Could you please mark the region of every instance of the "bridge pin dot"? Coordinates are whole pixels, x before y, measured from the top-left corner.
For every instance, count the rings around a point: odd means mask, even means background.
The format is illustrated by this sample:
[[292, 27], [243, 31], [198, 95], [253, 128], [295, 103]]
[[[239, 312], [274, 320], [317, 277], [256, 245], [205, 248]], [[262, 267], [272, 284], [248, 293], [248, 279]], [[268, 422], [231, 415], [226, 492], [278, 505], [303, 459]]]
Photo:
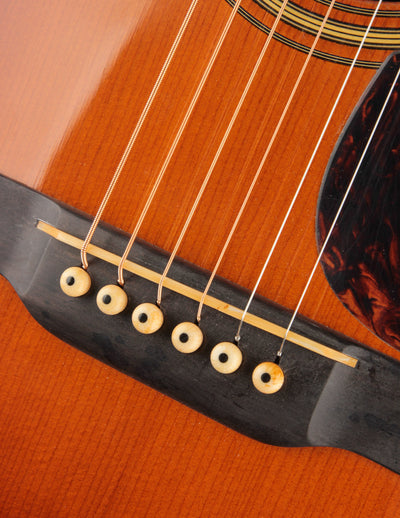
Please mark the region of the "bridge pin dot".
[[227, 374], [235, 372], [240, 366], [242, 362], [242, 354], [239, 348], [234, 344], [230, 342], [221, 342], [214, 347], [211, 353], [210, 358], [211, 363], [214, 369], [220, 373]]
[[104, 314], [111, 315], [115, 315], [121, 313], [126, 307], [128, 302], [128, 298], [126, 292], [120, 286], [114, 285], [107, 285], [102, 288], [98, 292], [96, 300], [98, 307]]
[[65, 270], [62, 274], [60, 278], [60, 286], [63, 292], [67, 295], [71, 297], [79, 297], [84, 295], [90, 290], [91, 284], [91, 280], [90, 276], [87, 271], [80, 267], [70, 267]]
[[163, 324], [164, 320], [163, 314], [161, 310], [157, 305], [150, 303], [143, 303], [138, 306], [134, 309], [132, 316], [132, 323], [136, 330], [144, 334], [151, 334], [159, 330]]
[[202, 345], [203, 339], [203, 334], [199, 326], [193, 323], [189, 322], [182, 322], [175, 327], [172, 333], [171, 338], [173, 346], [179, 351], [183, 353], [191, 353], [196, 351]]
[[254, 385], [257, 390], [265, 394], [272, 394], [278, 392], [281, 388], [284, 382], [284, 374], [280, 366], [273, 362], [265, 362], [260, 364], [255, 368], [253, 372], [252, 379]]

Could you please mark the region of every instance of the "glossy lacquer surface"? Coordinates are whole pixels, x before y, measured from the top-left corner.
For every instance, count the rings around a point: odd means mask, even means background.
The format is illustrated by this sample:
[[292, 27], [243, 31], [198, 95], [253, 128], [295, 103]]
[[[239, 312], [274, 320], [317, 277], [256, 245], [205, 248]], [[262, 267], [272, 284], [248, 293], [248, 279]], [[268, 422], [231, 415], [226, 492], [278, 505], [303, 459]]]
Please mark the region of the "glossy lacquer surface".
[[[327, 169], [327, 175], [321, 191], [318, 220], [320, 236], [320, 243], [324, 241], [341, 200], [344, 196], [354, 172], [358, 170], [339, 221], [324, 253], [323, 259], [326, 274], [333, 288], [347, 307], [381, 338], [395, 347], [400, 348], [399, 309], [399, 242], [400, 232], [397, 211], [399, 204], [399, 186], [398, 181], [400, 142], [399, 119], [400, 115], [398, 70], [400, 65], [398, 52], [388, 62], [384, 70], [367, 91], [348, 124], [341, 138]], [[381, 112], [380, 123], [376, 125], [377, 118]], [[363, 152], [368, 144], [367, 153]]]
[[[0, 372], [1, 474], [0, 510], [4, 516], [368, 516], [396, 517], [400, 498], [398, 475], [359, 456], [333, 449], [285, 449], [263, 445], [208, 419], [87, 356], [49, 335], [30, 317], [8, 283], [2, 279]], [[188, 7], [187, 2], [145, 2], [61, 2], [47, 8], [19, 1], [1, 6], [1, 131], [0, 168], [4, 173], [94, 215]], [[346, 64], [313, 58], [304, 77], [218, 273], [251, 290], [348, 69]], [[273, 40], [178, 254], [199, 266], [212, 269], [306, 56], [283, 41]], [[151, 243], [171, 251], [267, 35], [240, 15], [231, 29], [139, 235]], [[129, 232], [133, 228], [223, 26], [232, 10], [228, 3], [203, 0], [198, 7], [104, 215], [105, 220]], [[318, 193], [326, 165], [349, 115], [373, 76], [373, 68], [358, 67], [352, 75], [281, 240], [259, 288], [259, 293], [293, 310], [317, 255], [315, 240], [315, 218]], [[300, 313], [398, 359], [400, 355], [373, 335], [340, 304], [330, 287], [321, 269], [317, 271]], [[374, 63], [383, 61], [397, 44], [385, 31], [399, 29], [399, 2], [383, 2], [387, 16], [379, 17], [375, 25], [382, 28], [379, 47], [362, 50], [360, 59]], [[348, 0], [332, 11], [337, 23], [365, 27], [376, 2]], [[356, 49], [346, 36], [339, 41], [321, 40], [317, 49], [341, 58], [352, 58]], [[276, 30], [287, 39], [310, 47], [314, 35], [286, 22]], [[265, 26], [271, 27], [275, 15], [248, 0], [242, 6]], [[307, 0], [298, 3], [306, 10], [324, 15], [326, 3]], [[385, 432], [395, 438], [397, 431], [389, 427]]]

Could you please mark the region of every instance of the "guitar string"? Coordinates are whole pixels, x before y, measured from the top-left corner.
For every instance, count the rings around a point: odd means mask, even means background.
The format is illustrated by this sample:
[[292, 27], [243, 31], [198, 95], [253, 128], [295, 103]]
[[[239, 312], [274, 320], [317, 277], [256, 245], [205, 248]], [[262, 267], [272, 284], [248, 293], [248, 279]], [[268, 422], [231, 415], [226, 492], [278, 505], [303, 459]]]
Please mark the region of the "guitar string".
[[347, 73], [344, 81], [327, 119], [323, 129], [300, 181], [290, 204], [283, 219], [270, 250], [243, 311], [242, 317], [240, 321], [236, 333], [235, 338], [236, 344], [241, 340], [241, 332], [245, 318], [261, 281], [283, 231], [304, 183], [327, 130], [328, 127], [334, 114], [357, 61], [364, 44], [377, 15], [383, 0], [379, 0], [355, 55]]
[[280, 347], [277, 353], [278, 360], [282, 355], [284, 346], [287, 340], [288, 335], [296, 317], [317, 268], [338, 219], [340, 215], [356, 178], [358, 174], [366, 154], [387, 106], [396, 84], [400, 76], [400, 68], [399, 68], [386, 99], [384, 104], [381, 109], [379, 115], [370, 135], [360, 159], [354, 172], [337, 211], [334, 219], [332, 222], [327, 235], [316, 260], [306, 284], [286, 330]]
[[270, 43], [275, 33], [278, 24], [289, 0], [285, 0], [282, 4], [280, 9], [268, 36], [259, 55], [256, 63], [249, 78], [221, 141], [210, 166], [199, 190], [196, 198], [186, 219], [180, 234], [176, 242], [172, 252], [161, 276], [157, 292], [157, 305], [160, 306], [162, 299], [162, 292], [165, 280], [182, 242], [195, 212], [200, 202], [207, 185], [216, 165], [242, 106], [245, 100]]
[[102, 215], [122, 171], [133, 146], [146, 118], [151, 106], [175, 54], [199, 0], [192, 0], [188, 10], [176, 36], [171, 48], [158, 76], [141, 114], [113, 176], [85, 239], [80, 252], [82, 268], [86, 271], [88, 267], [87, 254], [87, 249], [97, 228]]
[[121, 261], [118, 267], [118, 285], [124, 286], [124, 279], [123, 275], [124, 265], [131, 249], [135, 241], [140, 228], [143, 221], [153, 200], [160, 183], [169, 164], [195, 106], [209, 75], [238, 10], [242, 0], [237, 1], [220, 36], [216, 46], [199, 83], [172, 144], [170, 148], [159, 173], [144, 206], [124, 252], [121, 258]]
[[259, 177], [282, 125], [306, 70], [319, 40], [335, 4], [335, 0], [332, 0], [327, 11], [308, 53], [301, 70], [293, 87], [290, 95], [282, 112], [279, 120], [275, 128], [266, 150], [240, 208], [220, 253], [202, 296], [199, 304], [196, 318], [198, 323], [201, 321], [201, 315], [206, 297], [219, 267], [237, 227]]

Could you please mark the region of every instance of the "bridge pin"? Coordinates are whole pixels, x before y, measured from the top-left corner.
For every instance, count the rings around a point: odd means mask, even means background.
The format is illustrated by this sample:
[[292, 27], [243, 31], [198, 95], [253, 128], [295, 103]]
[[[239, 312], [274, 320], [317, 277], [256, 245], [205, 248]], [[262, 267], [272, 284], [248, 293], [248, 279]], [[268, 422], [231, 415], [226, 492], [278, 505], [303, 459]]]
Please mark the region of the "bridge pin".
[[132, 316], [132, 322], [135, 329], [141, 333], [146, 334], [151, 334], [159, 330], [163, 324], [164, 320], [163, 314], [161, 310], [157, 305], [150, 303], [143, 303], [138, 306], [134, 309]]
[[96, 300], [98, 307], [104, 314], [111, 315], [115, 315], [121, 313], [126, 307], [128, 302], [128, 298], [126, 293], [123, 288], [117, 285], [107, 285], [102, 288], [98, 292]]
[[240, 366], [242, 362], [242, 354], [239, 348], [234, 344], [230, 342], [221, 342], [213, 348], [210, 356], [210, 360], [212, 365], [214, 369], [221, 373], [226, 374], [232, 373], [236, 371]]
[[63, 292], [67, 295], [71, 297], [79, 297], [86, 294], [90, 290], [91, 284], [91, 280], [90, 276], [87, 271], [80, 267], [68, 267], [62, 274], [60, 278], [60, 286]]
[[203, 334], [199, 326], [191, 322], [182, 322], [175, 327], [172, 333], [171, 338], [173, 346], [179, 351], [183, 353], [191, 353], [196, 351], [202, 345], [203, 339]]
[[284, 382], [284, 374], [280, 366], [273, 362], [265, 362], [260, 364], [255, 368], [253, 372], [252, 379], [254, 385], [257, 390], [265, 394], [272, 394], [280, 390]]

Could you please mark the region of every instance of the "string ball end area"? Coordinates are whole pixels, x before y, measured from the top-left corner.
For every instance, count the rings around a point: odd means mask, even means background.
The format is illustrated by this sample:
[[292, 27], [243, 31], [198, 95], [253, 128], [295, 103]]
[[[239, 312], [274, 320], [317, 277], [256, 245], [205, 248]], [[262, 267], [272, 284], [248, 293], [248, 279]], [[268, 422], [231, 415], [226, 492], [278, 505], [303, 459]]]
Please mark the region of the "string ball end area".
[[86, 270], [81, 267], [69, 267], [61, 274], [60, 279], [60, 287], [63, 292], [67, 295], [71, 297], [79, 297], [84, 295], [88, 293], [91, 287], [91, 278], [89, 274]]

